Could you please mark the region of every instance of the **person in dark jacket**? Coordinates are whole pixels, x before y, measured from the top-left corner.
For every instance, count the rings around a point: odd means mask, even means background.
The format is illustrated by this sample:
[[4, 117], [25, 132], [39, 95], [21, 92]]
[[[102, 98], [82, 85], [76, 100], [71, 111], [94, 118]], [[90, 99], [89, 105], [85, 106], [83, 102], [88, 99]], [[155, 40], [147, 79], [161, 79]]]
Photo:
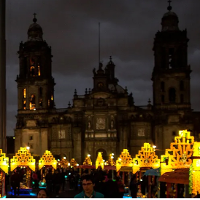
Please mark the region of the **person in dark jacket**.
[[8, 187], [10, 183], [9, 184], [10, 175], [9, 174], [5, 174], [5, 192], [7, 196]]
[[138, 185], [142, 183], [138, 182], [137, 182], [135, 174], [131, 179], [130, 185], [129, 189], [130, 188], [132, 198], [137, 198], [138, 186]]
[[119, 198], [123, 198], [125, 190], [124, 188], [124, 184], [121, 179], [119, 175], [116, 179], [119, 191]]
[[16, 188], [18, 188], [17, 193], [19, 197], [20, 183], [20, 176], [18, 171], [17, 171], [13, 173], [11, 177], [11, 185], [14, 191], [14, 196], [16, 196]]
[[46, 183], [46, 188], [49, 195], [53, 194], [52, 193], [53, 187], [52, 188], [53, 184], [53, 178], [52, 171], [50, 168], [49, 170], [45, 177]]
[[112, 180], [112, 175], [110, 172], [107, 176], [107, 180], [108, 179], [104, 184], [104, 191], [103, 193], [105, 198], [120, 198], [120, 196], [117, 182]]
[[38, 182], [39, 182], [37, 173], [35, 172], [33, 172], [32, 175], [32, 179], [35, 184], [36, 185], [31, 186], [34, 187], [37, 189], [38, 189]]
[[66, 174], [63, 168], [62, 167], [60, 174], [61, 172], [61, 187], [64, 192], [65, 189], [65, 176]]
[[55, 171], [53, 175], [53, 184], [55, 192], [55, 196], [58, 197], [59, 196], [59, 192], [61, 185], [61, 174], [59, 170], [58, 169], [56, 170]]

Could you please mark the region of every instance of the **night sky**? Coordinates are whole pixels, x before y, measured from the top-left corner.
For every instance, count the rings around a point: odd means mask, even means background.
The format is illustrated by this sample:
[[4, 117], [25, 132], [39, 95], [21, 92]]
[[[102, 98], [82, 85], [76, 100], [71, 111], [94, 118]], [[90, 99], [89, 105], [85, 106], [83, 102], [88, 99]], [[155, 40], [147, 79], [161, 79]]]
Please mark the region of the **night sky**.
[[[16, 77], [19, 73], [19, 65], [17, 52], [19, 48], [19, 43], [27, 41], [27, 32], [28, 28], [33, 22], [33, 13], [36, 13], [37, 22], [43, 29], [43, 39], [47, 41], [48, 45], [52, 47], [52, 75], [56, 81], [55, 92], [55, 100], [56, 108], [64, 108], [68, 107], [68, 102], [72, 102], [74, 89], [77, 89], [78, 95], [84, 95], [86, 88], [92, 88], [93, 84], [93, 68], [98, 68], [99, 56], [98, 35], [99, 37], [99, 27], [98, 23], [100, 22], [100, 60], [105, 68], [111, 55], [115, 64], [115, 75], [119, 80], [119, 84], [123, 87], [127, 86], [129, 92], [133, 93], [134, 101], [137, 106], [147, 105], [148, 99], [152, 99], [152, 85], [151, 76], [154, 65], [154, 57], [152, 49], [155, 35], [157, 31], [161, 30], [161, 17], [167, 12], [168, 0], [6, 0], [6, 30], [7, 52], [7, 63], [6, 67], [7, 71], [7, 135], [14, 135], [14, 130], [16, 121], [15, 117], [17, 113], [17, 84], [15, 81]], [[188, 46], [188, 62], [191, 66], [192, 71], [191, 76], [191, 100], [192, 108], [196, 111], [200, 111], [200, 13], [200, 0], [173, 0], [171, 4], [173, 13], [174, 12], [179, 16], [179, 26], [180, 30], [187, 29], [189, 41]]]

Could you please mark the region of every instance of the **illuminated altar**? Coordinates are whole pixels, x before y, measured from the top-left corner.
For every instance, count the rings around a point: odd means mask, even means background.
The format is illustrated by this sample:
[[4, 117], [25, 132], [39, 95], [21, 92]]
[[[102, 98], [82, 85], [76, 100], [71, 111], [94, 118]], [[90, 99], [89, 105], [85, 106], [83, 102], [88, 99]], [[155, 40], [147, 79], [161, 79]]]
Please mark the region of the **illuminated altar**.
[[20, 182], [20, 193], [24, 192], [26, 193], [31, 191], [32, 190], [31, 185], [31, 170], [34, 171], [35, 171], [35, 160], [29, 151], [26, 147], [20, 147], [20, 149], [10, 161], [10, 170], [12, 171], [16, 170], [21, 174], [23, 174], [23, 182]]
[[191, 158], [193, 154], [194, 137], [192, 136], [190, 136], [190, 132], [186, 130], [182, 130], [180, 131], [179, 132], [179, 136], [176, 136], [174, 140], [175, 141], [170, 144], [170, 149], [166, 149], [165, 151], [165, 155], [161, 155], [161, 175], [167, 172], [173, 171], [173, 169], [185, 168], [189, 168], [192, 163], [192, 159]]
[[[138, 180], [140, 180], [141, 179], [143, 175], [142, 173], [146, 172], [149, 169], [155, 169], [160, 167], [160, 160], [156, 154], [155, 149], [155, 147], [153, 147], [148, 143], [144, 143], [144, 146], [140, 148], [142, 149], [138, 151], [138, 155], [137, 153], [134, 159], [133, 157], [133, 174], [137, 173]], [[149, 176], [148, 177], [148, 197], [151, 197], [151, 185], [152, 183], [156, 183], [156, 177], [155, 175], [151, 176], [153, 175]]]
[[121, 171], [122, 173], [122, 181], [125, 185], [125, 172], [128, 172], [128, 180], [126, 185], [130, 183], [130, 172], [134, 171], [133, 170], [133, 162], [132, 158], [127, 149], [123, 149], [123, 150], [120, 155], [116, 161], [116, 172], [118, 172], [118, 177]]
[[158, 159], [158, 157], [155, 153], [155, 148], [151, 147], [152, 146], [148, 143], [144, 143], [144, 146], [140, 148], [142, 149], [138, 151], [138, 155], [137, 153], [134, 159], [133, 157], [133, 174], [134, 174], [142, 168], [151, 168], [155, 169], [160, 167], [160, 159]]
[[39, 170], [41, 170], [41, 175], [42, 179], [39, 183], [39, 187], [46, 187], [46, 182], [45, 177], [48, 172], [48, 170], [51, 170], [53, 174], [54, 173], [54, 169], [57, 169], [57, 162], [50, 151], [46, 150], [44, 154], [42, 156], [39, 161]]
[[132, 171], [133, 165], [133, 161], [130, 154], [129, 153], [127, 149], [123, 149], [123, 150], [120, 155], [116, 161], [116, 169], [117, 173], [120, 169], [121, 170], [122, 167], [128, 167], [126, 168], [128, 171]]

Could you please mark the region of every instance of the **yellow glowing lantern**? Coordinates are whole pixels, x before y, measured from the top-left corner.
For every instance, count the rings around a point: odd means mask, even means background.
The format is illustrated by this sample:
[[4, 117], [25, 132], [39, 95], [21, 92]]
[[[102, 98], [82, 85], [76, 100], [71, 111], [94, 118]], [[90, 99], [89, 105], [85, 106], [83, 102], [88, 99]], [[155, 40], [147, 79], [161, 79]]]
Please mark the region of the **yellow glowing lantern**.
[[43, 166], [47, 165], [51, 165], [54, 169], [57, 169], [57, 162], [50, 151], [46, 150], [42, 157], [40, 158], [39, 163], [39, 171]]
[[133, 165], [133, 161], [130, 154], [129, 153], [127, 149], [123, 149], [123, 150], [120, 155], [116, 161], [116, 171], [119, 171], [120, 170], [122, 166], [132, 167]]
[[155, 169], [160, 167], [160, 159], [158, 159], [158, 157], [155, 153], [155, 149], [154, 145], [152, 148], [151, 145], [148, 143], [144, 143], [144, 145], [138, 152], [133, 160], [133, 173], [136, 173], [142, 167], [151, 168]]
[[31, 157], [31, 154], [26, 147], [20, 147], [20, 150], [18, 150], [18, 154], [17, 152], [13, 157], [10, 162], [11, 167], [11, 171], [13, 171], [16, 167], [21, 166], [27, 166], [33, 171], [35, 171], [35, 158], [34, 160], [32, 155]]
[[83, 163], [83, 165], [92, 165], [92, 162], [90, 158], [90, 154], [88, 154], [85, 159]]
[[68, 166], [69, 161], [65, 158], [62, 158], [59, 162], [58, 160], [58, 165], [59, 165], [63, 168], [69, 167]]
[[104, 167], [104, 161], [102, 155], [101, 151], [100, 153], [99, 151], [98, 154], [96, 161], [96, 169], [100, 166], [102, 169], [103, 171]]
[[78, 165], [76, 164], [78, 164], [74, 158], [72, 158], [70, 162], [70, 166], [74, 167]]
[[8, 172], [9, 159], [10, 158], [6, 157], [5, 153], [2, 153], [2, 149], [0, 149], [0, 169], [4, 171], [5, 173], [9, 173]]
[[106, 165], [115, 166], [116, 164], [114, 160], [114, 153], [111, 153], [109, 156], [108, 162], [107, 160], [105, 164]]
[[183, 131], [179, 131], [179, 136], [176, 136], [174, 140], [175, 141], [170, 144], [170, 149], [166, 149], [165, 151], [165, 155], [162, 155], [161, 158], [161, 175], [166, 172], [169, 172], [173, 170], [173, 169], [184, 168], [189, 168], [192, 163], [192, 159], [191, 158], [193, 153], [194, 137], [192, 136], [190, 136], [190, 132], [186, 130], [181, 130]]

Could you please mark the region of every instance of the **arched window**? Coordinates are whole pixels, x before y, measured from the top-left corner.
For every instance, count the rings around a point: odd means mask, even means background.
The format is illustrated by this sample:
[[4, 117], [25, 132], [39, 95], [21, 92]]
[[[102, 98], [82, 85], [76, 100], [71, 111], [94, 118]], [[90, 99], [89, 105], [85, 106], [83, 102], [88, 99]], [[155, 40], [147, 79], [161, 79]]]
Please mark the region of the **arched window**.
[[174, 62], [173, 58], [174, 54], [174, 48], [169, 48], [168, 60], [168, 64], [169, 68], [170, 69], [174, 67], [173, 62]]
[[175, 103], [176, 97], [176, 90], [174, 88], [170, 88], [169, 91], [169, 102], [173, 103], [174, 101]]
[[26, 100], [23, 100], [23, 109], [26, 110]]
[[26, 98], [26, 89], [23, 89], [23, 98]]
[[38, 62], [38, 76], [42, 75], [41, 74], [40, 68], [40, 64]]
[[35, 110], [36, 108], [35, 99], [35, 95], [32, 94], [30, 100], [30, 110]]
[[35, 61], [32, 57], [30, 60], [30, 76], [33, 76], [34, 78], [35, 74]]
[[41, 57], [39, 55], [37, 58], [37, 67], [36, 65], [37, 69], [37, 76], [41, 76]]
[[43, 104], [42, 99], [41, 100], [40, 98], [39, 103], [40, 108], [42, 108]]
[[32, 66], [30, 68], [30, 75], [34, 77], [35, 75], [35, 68], [36, 67]]

